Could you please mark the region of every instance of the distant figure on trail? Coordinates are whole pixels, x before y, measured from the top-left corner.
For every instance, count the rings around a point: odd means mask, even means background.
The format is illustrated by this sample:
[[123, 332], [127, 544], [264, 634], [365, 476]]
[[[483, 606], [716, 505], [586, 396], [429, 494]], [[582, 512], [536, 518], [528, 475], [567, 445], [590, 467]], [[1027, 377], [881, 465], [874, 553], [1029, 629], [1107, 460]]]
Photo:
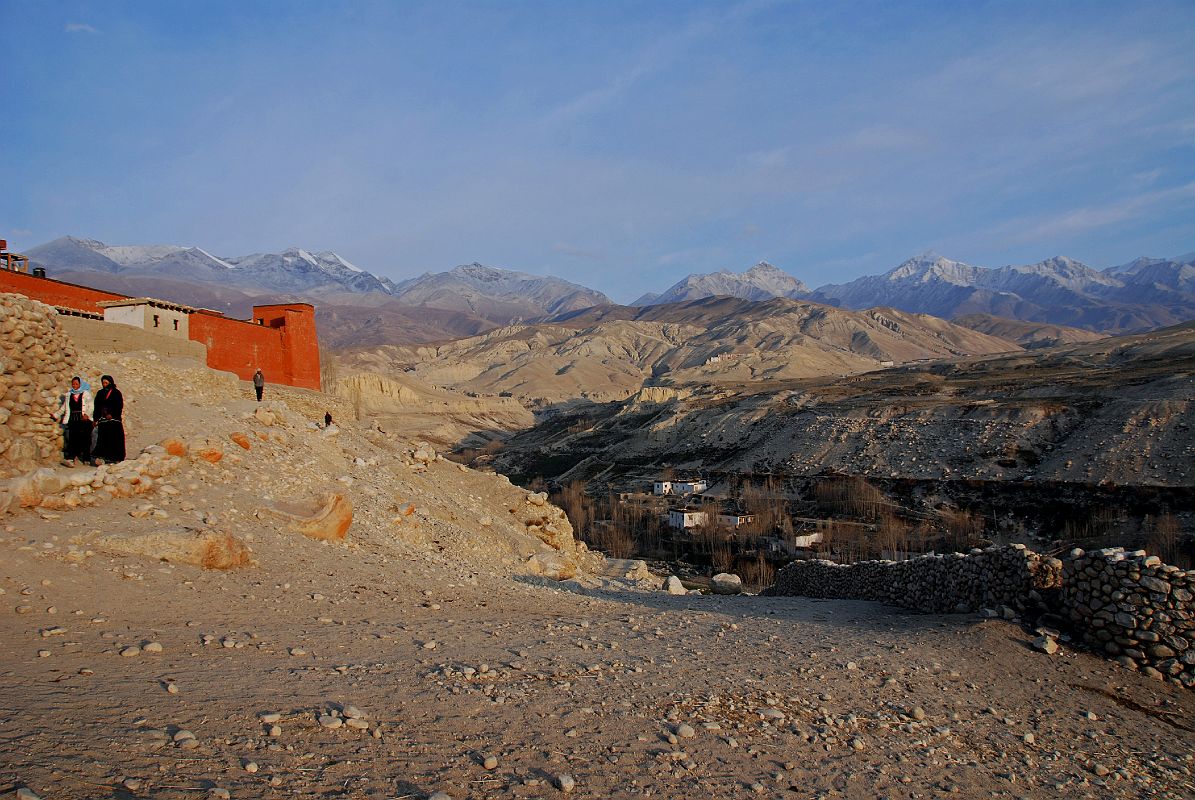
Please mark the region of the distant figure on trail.
[[71, 460], [86, 463], [90, 462], [92, 422], [88, 411], [94, 406], [89, 384], [76, 375], [71, 382], [71, 387], [56, 417], [67, 425], [67, 444], [66, 461], [68, 465]]
[[327, 428], [333, 425], [333, 419], [331, 413], [326, 411], [324, 419], [324, 427]]
[[96, 444], [92, 454], [97, 464], [101, 460], [108, 463], [117, 463], [126, 459], [125, 432], [123, 426], [123, 396], [111, 375], [102, 375], [101, 380], [102, 388], [96, 393], [93, 416], [97, 430]]
[[262, 400], [265, 381], [263, 374], [260, 368], [256, 370], [252, 379], [256, 394], [256, 398], [259, 403]]

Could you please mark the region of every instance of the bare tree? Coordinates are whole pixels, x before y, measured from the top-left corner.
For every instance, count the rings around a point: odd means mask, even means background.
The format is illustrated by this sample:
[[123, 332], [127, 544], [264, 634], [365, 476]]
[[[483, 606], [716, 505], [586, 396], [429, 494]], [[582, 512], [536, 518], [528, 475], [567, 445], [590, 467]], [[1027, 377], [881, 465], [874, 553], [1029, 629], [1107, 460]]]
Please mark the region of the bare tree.
[[1144, 526], [1148, 537], [1145, 548], [1149, 553], [1158, 557], [1165, 563], [1183, 568], [1189, 568], [1192, 560], [1182, 552], [1180, 540], [1180, 528], [1177, 518], [1168, 511], [1156, 517], [1146, 516]]

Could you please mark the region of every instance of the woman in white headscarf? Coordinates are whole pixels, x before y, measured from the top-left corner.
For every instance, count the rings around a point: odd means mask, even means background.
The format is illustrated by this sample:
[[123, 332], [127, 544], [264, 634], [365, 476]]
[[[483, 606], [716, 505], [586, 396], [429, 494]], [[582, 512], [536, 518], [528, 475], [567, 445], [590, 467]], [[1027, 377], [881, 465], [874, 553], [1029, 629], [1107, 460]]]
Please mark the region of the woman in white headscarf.
[[65, 397], [57, 417], [67, 426], [67, 446], [66, 459], [84, 463], [90, 463], [91, 445], [93, 400], [88, 383], [76, 376], [72, 379], [70, 391]]

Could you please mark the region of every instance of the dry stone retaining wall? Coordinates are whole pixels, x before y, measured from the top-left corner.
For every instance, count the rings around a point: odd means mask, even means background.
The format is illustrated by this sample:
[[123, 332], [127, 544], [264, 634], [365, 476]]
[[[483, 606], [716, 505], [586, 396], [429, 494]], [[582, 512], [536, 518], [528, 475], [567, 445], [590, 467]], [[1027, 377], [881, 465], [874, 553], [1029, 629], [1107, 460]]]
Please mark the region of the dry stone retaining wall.
[[1041, 603], [1043, 592], [1059, 586], [1062, 569], [1061, 561], [1040, 556], [1021, 545], [973, 550], [968, 554], [929, 555], [903, 561], [866, 561], [845, 565], [823, 560], [796, 561], [777, 573], [774, 594], [833, 598], [877, 600], [925, 612], [962, 612], [1000, 605], [1021, 606], [1027, 602]]
[[1126, 552], [1118, 548], [1086, 552], [1077, 549], [1072, 551], [1064, 566], [1064, 583], [1061, 598], [1063, 610], [1082, 635], [1085, 642], [1128, 667], [1137, 668], [1152, 677], [1175, 680], [1190, 688], [1195, 688], [1195, 649], [1190, 646], [1195, 637], [1195, 571], [1181, 570], [1141, 551]]
[[68, 316], [59, 316], [57, 322], [83, 352], [112, 352], [123, 353], [143, 351], [154, 351], [161, 355], [186, 357], [206, 361], [207, 349], [202, 343], [188, 339], [165, 335], [128, 325], [87, 318]]
[[796, 561], [780, 570], [770, 594], [881, 601], [924, 612], [966, 612], [1003, 605], [1022, 611], [1048, 611], [1070, 621], [1083, 641], [1129, 668], [1138, 669], [1148, 676], [1195, 688], [1195, 571], [1182, 571], [1142, 552], [1111, 548], [1089, 553], [1076, 549], [1064, 560], [1042, 556], [1019, 545], [974, 549], [969, 554], [927, 555], [905, 561], [869, 561], [846, 565], [822, 560]]
[[57, 312], [49, 306], [18, 294], [0, 293], [0, 478], [33, 471], [39, 464], [61, 454], [61, 435], [59, 426], [52, 418], [59, 404], [59, 396], [67, 389], [77, 352], [57, 322]]

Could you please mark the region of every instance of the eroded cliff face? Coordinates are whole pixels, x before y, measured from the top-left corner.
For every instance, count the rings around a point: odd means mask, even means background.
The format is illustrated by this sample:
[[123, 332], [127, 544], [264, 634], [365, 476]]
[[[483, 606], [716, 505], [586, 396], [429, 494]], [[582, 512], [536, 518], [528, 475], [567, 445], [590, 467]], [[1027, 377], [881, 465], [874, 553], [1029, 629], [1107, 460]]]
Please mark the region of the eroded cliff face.
[[970, 361], [916, 365], [846, 378], [774, 382], [733, 391], [709, 389], [659, 405], [629, 403], [613, 409], [576, 409], [589, 423], [581, 429], [561, 423], [515, 437], [496, 463], [511, 472], [536, 474], [536, 459], [549, 452], [567, 471], [543, 476], [556, 479], [587, 478], [595, 474], [646, 474], [663, 466], [812, 476], [829, 471], [889, 478], [1075, 482], [1184, 486], [1195, 485], [1195, 325], [1146, 335]]
[[336, 381], [333, 393], [351, 404], [358, 419], [402, 431], [413, 436], [421, 436], [442, 446], [467, 440], [471, 435], [490, 433], [497, 435], [530, 427], [535, 421], [530, 411], [512, 397], [474, 396], [438, 389], [414, 378], [361, 372]]

